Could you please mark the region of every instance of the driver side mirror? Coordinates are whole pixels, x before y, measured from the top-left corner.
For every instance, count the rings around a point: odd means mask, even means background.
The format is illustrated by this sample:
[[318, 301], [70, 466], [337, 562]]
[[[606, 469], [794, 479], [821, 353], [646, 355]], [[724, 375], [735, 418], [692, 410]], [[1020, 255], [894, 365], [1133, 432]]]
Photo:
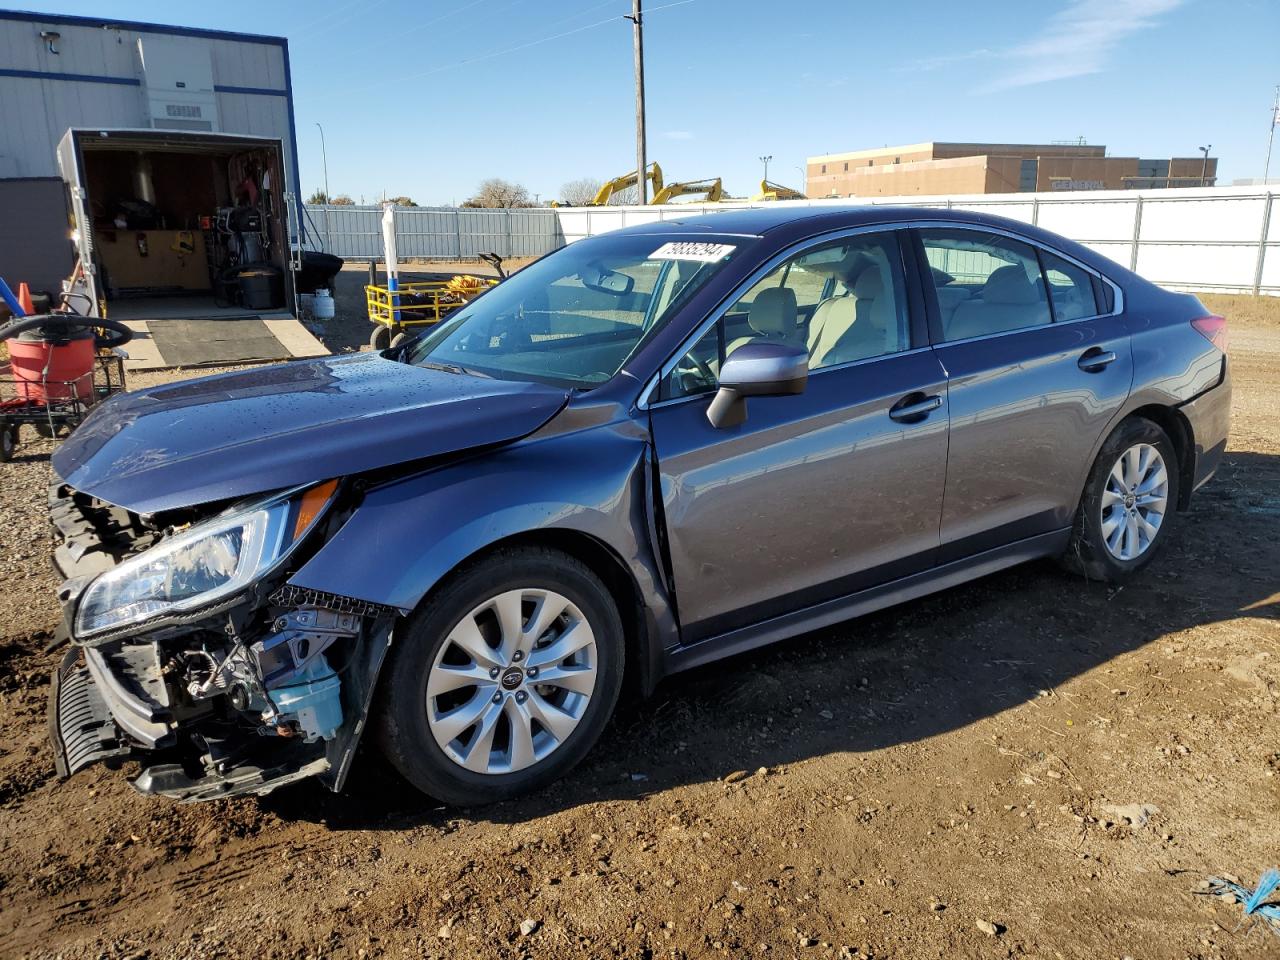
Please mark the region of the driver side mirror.
[[755, 340], [737, 349], [724, 361], [719, 378], [719, 388], [707, 411], [708, 421], [717, 429], [739, 425], [746, 420], [746, 397], [797, 395], [804, 392], [808, 374], [808, 351], [804, 347], [779, 341]]

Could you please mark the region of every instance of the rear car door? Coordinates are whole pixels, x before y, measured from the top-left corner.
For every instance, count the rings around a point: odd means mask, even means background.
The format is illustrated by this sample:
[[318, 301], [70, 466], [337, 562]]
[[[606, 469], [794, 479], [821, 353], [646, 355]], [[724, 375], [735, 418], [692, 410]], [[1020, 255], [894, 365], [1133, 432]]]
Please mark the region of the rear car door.
[[950, 435], [939, 561], [944, 562], [1071, 525], [1091, 455], [1104, 429], [1129, 395], [1133, 371], [1129, 340], [1115, 294], [1094, 272], [1060, 254], [984, 227], [919, 229], [919, 248], [928, 267], [926, 281], [934, 343], [948, 377]]
[[[888, 231], [817, 241], [762, 268], [727, 309], [715, 317], [665, 369], [650, 404], [650, 423], [660, 476], [662, 510], [684, 640], [692, 642], [925, 569], [935, 561], [946, 459], [946, 379], [921, 323], [912, 329], [913, 310], [919, 320], [924, 299], [913, 275], [908, 283], [902, 255], [906, 231]], [[751, 398], [745, 423], [717, 430], [706, 417], [720, 363], [743, 344], [761, 338], [783, 339], [810, 350], [810, 373], [805, 391], [797, 396]]]

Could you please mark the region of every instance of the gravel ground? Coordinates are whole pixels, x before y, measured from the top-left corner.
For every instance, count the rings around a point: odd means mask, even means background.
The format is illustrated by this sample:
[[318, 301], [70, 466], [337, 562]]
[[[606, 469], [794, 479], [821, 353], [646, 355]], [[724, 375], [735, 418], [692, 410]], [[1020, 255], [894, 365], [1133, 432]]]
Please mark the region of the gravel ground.
[[412, 792], [373, 755], [362, 756], [343, 796], [304, 783], [268, 797], [187, 806], [133, 794], [121, 773], [91, 768], [65, 784], [54, 780], [44, 720], [51, 657], [42, 653], [56, 618], [43, 503], [49, 446], [32, 443], [0, 471], [0, 544], [7, 576], [0, 617], [0, 957], [353, 957], [530, 958], [868, 957], [1225, 958], [1277, 956], [1277, 940], [1238, 929], [1239, 909], [1193, 893], [1204, 876], [1232, 872], [1251, 885], [1280, 849], [1280, 744], [1276, 735], [1280, 682], [1280, 302], [1216, 299], [1212, 305], [1231, 316], [1236, 397], [1232, 440], [1220, 475], [1181, 517], [1157, 565], [1123, 590], [1083, 583], [1042, 562], [666, 681], [649, 702], [625, 705], [593, 755], [564, 782], [530, 799], [473, 811], [441, 808]]

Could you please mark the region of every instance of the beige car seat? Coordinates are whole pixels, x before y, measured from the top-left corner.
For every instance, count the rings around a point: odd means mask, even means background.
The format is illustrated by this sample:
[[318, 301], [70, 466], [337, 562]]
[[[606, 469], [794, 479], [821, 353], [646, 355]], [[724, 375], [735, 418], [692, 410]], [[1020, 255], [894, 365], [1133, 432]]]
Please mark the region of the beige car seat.
[[771, 287], [758, 292], [749, 308], [747, 322], [754, 334], [737, 338], [726, 349], [726, 358], [744, 344], [762, 338], [795, 342], [799, 338], [797, 298], [793, 289], [785, 287]]
[[817, 368], [893, 352], [900, 348], [897, 315], [892, 296], [886, 292], [883, 270], [879, 265], [873, 265], [862, 270], [849, 293], [824, 300], [817, 308], [810, 326], [809, 347], [811, 368]]

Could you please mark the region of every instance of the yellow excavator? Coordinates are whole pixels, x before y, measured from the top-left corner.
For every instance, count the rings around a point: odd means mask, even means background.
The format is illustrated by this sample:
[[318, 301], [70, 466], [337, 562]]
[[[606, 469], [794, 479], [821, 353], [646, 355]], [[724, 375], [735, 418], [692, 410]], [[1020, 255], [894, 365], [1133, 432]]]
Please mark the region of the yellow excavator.
[[653, 198], [650, 202], [654, 204], [663, 204], [670, 203], [675, 197], [690, 196], [696, 194], [702, 194], [701, 202], [719, 202], [724, 196], [721, 178], [716, 177], [697, 181], [677, 182], [670, 183], [655, 191]]
[[[614, 196], [637, 185], [639, 179], [636, 171], [632, 171], [627, 174], [612, 179], [603, 184], [597, 192], [594, 198], [585, 205], [589, 206], [604, 206], [609, 204]], [[646, 167], [645, 178], [649, 183], [654, 196], [663, 189], [663, 178], [661, 169], [657, 162], [652, 162]]]
[[806, 199], [806, 194], [780, 184], [774, 183], [763, 179], [760, 184], [760, 192], [751, 199], [755, 201], [793, 200]]

